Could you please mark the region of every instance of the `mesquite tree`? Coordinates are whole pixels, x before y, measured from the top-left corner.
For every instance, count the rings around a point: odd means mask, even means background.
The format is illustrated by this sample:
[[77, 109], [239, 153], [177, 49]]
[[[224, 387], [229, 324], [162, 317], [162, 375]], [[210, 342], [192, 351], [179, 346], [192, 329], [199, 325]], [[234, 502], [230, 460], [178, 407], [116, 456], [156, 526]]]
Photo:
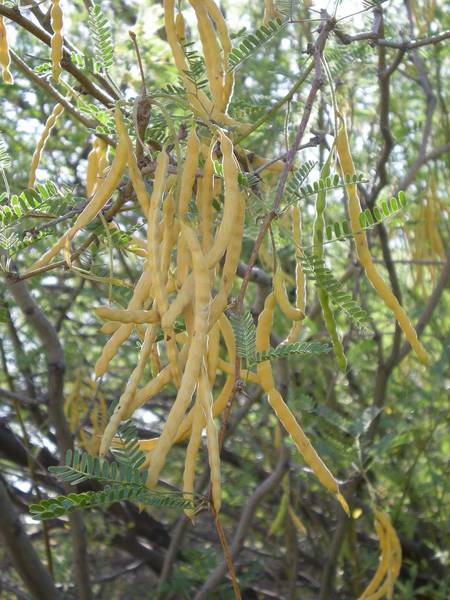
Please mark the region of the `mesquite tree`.
[[270, 0], [250, 5], [212, 0], [167, 0], [137, 4], [77, 2], [14, 3], [0, 3], [1, 112], [0, 117], [1, 376], [0, 381], [0, 534], [4, 542], [0, 585], [6, 597], [66, 598], [393, 598], [446, 598], [450, 589], [444, 576], [449, 484], [445, 477], [445, 353], [448, 343], [445, 290], [449, 277], [446, 184], [449, 150], [446, 46], [448, 17], [440, 3], [380, 1], [326, 5]]

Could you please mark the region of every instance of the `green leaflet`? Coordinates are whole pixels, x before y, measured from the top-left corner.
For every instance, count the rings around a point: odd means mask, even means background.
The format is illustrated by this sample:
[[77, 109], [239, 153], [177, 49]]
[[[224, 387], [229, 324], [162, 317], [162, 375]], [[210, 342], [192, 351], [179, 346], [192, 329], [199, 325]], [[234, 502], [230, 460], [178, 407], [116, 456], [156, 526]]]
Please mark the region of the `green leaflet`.
[[233, 48], [229, 55], [230, 70], [234, 70], [246, 59], [257, 51], [272, 38], [283, 30], [285, 26], [285, 22], [280, 19], [272, 19], [267, 25], [263, 25], [252, 33], [244, 37], [237, 47]]
[[95, 60], [104, 72], [106, 72], [114, 65], [114, 48], [112, 36], [111, 27], [108, 20], [104, 14], [100, 5], [96, 3], [92, 5], [89, 11], [88, 25], [94, 40], [94, 54]]
[[370, 321], [367, 312], [353, 299], [351, 295], [342, 290], [342, 286], [333, 275], [330, 269], [326, 267], [323, 259], [319, 257], [309, 255], [305, 253], [302, 258], [302, 263], [308, 278], [314, 281], [317, 286], [327, 292], [332, 303], [339, 307], [355, 324], [359, 329], [365, 333], [370, 333]]

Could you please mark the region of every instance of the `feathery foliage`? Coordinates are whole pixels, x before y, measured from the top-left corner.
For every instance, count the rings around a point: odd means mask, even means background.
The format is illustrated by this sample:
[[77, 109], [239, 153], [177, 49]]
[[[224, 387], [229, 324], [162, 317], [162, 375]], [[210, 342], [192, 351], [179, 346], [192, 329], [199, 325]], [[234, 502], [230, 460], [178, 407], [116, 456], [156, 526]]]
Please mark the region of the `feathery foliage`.
[[94, 42], [94, 54], [95, 60], [105, 73], [114, 65], [114, 48], [112, 36], [111, 27], [108, 20], [104, 14], [100, 4], [94, 3], [89, 11], [88, 23]]
[[336, 173], [333, 177], [329, 176], [324, 179], [319, 179], [307, 184], [298, 186], [297, 184], [300, 179], [301, 181], [302, 173], [297, 176], [298, 170], [290, 180], [286, 188], [288, 196], [287, 201], [287, 207], [300, 200], [316, 194], [321, 191], [325, 191], [342, 188], [349, 184], [367, 182], [367, 180], [363, 174], [353, 175], [346, 174], [343, 178]]
[[207, 85], [208, 81], [204, 59], [196, 50], [192, 48], [194, 42], [187, 42], [183, 44], [183, 50], [189, 66], [189, 69], [184, 71], [189, 80], [195, 85], [196, 89], [202, 89]]
[[284, 21], [280, 19], [272, 19], [267, 24], [260, 27], [252, 33], [244, 37], [237, 47], [233, 48], [229, 56], [230, 70], [234, 70], [245, 60], [260, 49], [265, 44], [284, 29], [285, 25]]
[[[246, 174], [239, 172], [238, 177], [238, 181], [240, 185], [246, 188], [249, 188], [259, 183], [260, 179], [257, 175], [253, 175], [251, 172]], [[213, 167], [214, 165], [214, 172], [217, 177], [223, 178], [223, 165], [218, 161], [214, 159]]]
[[11, 164], [11, 160], [7, 146], [2, 136], [0, 136], [0, 170], [5, 170], [5, 171], [10, 168]]
[[59, 481], [68, 483], [75, 485], [90, 479], [94, 479], [98, 481], [143, 485], [145, 483], [146, 473], [135, 468], [130, 464], [126, 462], [119, 463], [115, 461], [112, 462], [92, 456], [86, 452], [69, 449], [66, 454], [65, 461], [65, 466], [55, 466], [49, 467], [49, 472], [53, 473]]
[[276, 0], [275, 5], [277, 11], [285, 16], [289, 20], [293, 20], [295, 13], [299, 10], [300, 6], [300, 0]]
[[[381, 208], [375, 206], [372, 210], [368, 208], [361, 212], [359, 219], [361, 230], [366, 230], [393, 216], [406, 206], [406, 198], [404, 192], [400, 191], [397, 197], [393, 197], [388, 201], [382, 201]], [[345, 221], [335, 222], [327, 225], [325, 235], [328, 242], [335, 240], [341, 240], [346, 238], [353, 237], [348, 221], [344, 220]]]
[[60, 191], [53, 182], [48, 181], [44, 184], [37, 184], [35, 188], [29, 189], [22, 192], [18, 195], [14, 194], [9, 198], [9, 205], [4, 205], [0, 206], [0, 227], [6, 228], [18, 220], [27, 216], [30, 212], [38, 209], [42, 210], [48, 208], [50, 199], [60, 195]]
[[258, 363], [268, 360], [283, 358], [305, 354], [311, 354], [326, 353], [330, 351], [330, 346], [326, 343], [316, 341], [310, 342], [299, 342], [280, 345], [263, 352], [256, 352], [256, 328], [251, 313], [238, 314], [240, 315], [230, 314], [230, 320], [235, 338], [237, 355], [245, 361], [247, 369], [253, 367]]
[[347, 316], [363, 333], [367, 334], [371, 331], [369, 326], [370, 322], [367, 312], [353, 299], [351, 295], [342, 290], [342, 285], [336, 279], [329, 268], [326, 267], [323, 259], [318, 257], [309, 255], [305, 252], [301, 259], [305, 273], [309, 279], [314, 281], [315, 285], [327, 292], [332, 303], [343, 311]]
[[285, 358], [292, 356], [298, 356], [304, 354], [313, 354], [328, 353], [331, 349], [329, 344], [316, 341], [310, 342], [299, 342], [279, 345], [278, 347], [269, 349], [268, 351], [256, 353], [255, 360], [256, 363], [262, 362], [266, 360]]
[[233, 313], [230, 316], [230, 321], [232, 326], [236, 344], [236, 349], [237, 355], [245, 361], [247, 368], [249, 368], [255, 364], [256, 352], [256, 330], [252, 315], [248, 312], [237, 315]]
[[72, 493], [65, 496], [59, 496], [55, 498], [43, 500], [36, 504], [30, 505], [30, 512], [35, 519], [44, 520], [61, 516], [72, 512], [79, 509], [108, 508], [111, 504], [127, 500], [137, 502], [141, 504], [180, 509], [189, 508], [192, 506], [192, 502], [183, 498], [182, 496], [168, 493], [154, 493], [147, 489], [140, 486], [131, 485], [113, 486], [107, 485], [102, 491], [92, 491], [80, 493]]
[[[106, 484], [102, 491], [74, 493], [52, 499], [45, 500], [31, 506], [30, 510], [34, 517], [41, 520], [63, 515], [79, 509], [86, 509], [96, 507], [107, 508], [110, 504], [126, 500], [134, 501], [146, 505], [153, 505], [177, 509], [192, 508], [193, 500], [187, 500], [177, 493], [164, 493], [151, 491], [145, 486], [148, 473], [146, 469], [141, 470], [146, 458], [144, 453], [139, 449], [138, 434], [136, 427], [131, 421], [126, 421], [120, 425], [117, 436], [120, 445], [112, 449], [115, 460], [110, 462], [78, 450], [67, 450], [65, 458], [65, 466], [49, 466], [49, 472], [53, 473], [59, 481], [73, 485], [77, 485], [88, 480], [94, 480]], [[109, 410], [110, 413], [114, 408], [114, 403]]]

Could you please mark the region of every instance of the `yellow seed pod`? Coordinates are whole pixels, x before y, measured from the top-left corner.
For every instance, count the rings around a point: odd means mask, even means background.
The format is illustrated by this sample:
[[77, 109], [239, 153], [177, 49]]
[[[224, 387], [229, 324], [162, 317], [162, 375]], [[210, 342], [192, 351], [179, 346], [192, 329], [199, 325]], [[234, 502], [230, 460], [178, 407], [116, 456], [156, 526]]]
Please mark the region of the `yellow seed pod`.
[[64, 110], [64, 106], [61, 104], [57, 104], [47, 120], [32, 157], [32, 158], [28, 183], [28, 187], [31, 188], [34, 186], [36, 177], [36, 172], [39, 165], [43, 150], [54, 126]]
[[8, 43], [7, 32], [3, 16], [0, 16], [0, 64], [2, 71], [2, 75], [4, 83], [9, 84], [13, 84], [13, 78], [9, 68], [11, 62]]
[[98, 169], [98, 158], [99, 160], [98, 151], [98, 138], [96, 138], [93, 143], [92, 148], [88, 155], [87, 160], [86, 187], [86, 194], [88, 198], [91, 197], [95, 189], [97, 175]]
[[[354, 237], [358, 259], [364, 269], [368, 279], [387, 307], [391, 310], [403, 332], [406, 339], [416, 353], [420, 361], [424, 364], [429, 364], [429, 356], [419, 340], [416, 331], [410, 321], [408, 315], [378, 271], [371, 256], [367, 242], [365, 231], [361, 231], [360, 219], [361, 207], [356, 183], [348, 183], [346, 187], [348, 202], [348, 209], [351, 227]], [[336, 139], [336, 147], [339, 161], [343, 175], [355, 176], [355, 169], [349, 143], [345, 121], [341, 113], [339, 113], [340, 125]]]
[[61, 61], [63, 53], [63, 39], [62, 35], [63, 21], [63, 13], [60, 4], [60, 0], [52, 0], [52, 5], [50, 14], [51, 18], [51, 26], [54, 33], [53, 34], [51, 40], [51, 51], [52, 73], [52, 79], [57, 83], [59, 83], [59, 79], [62, 71], [61, 65]]
[[300, 533], [303, 535], [307, 535], [307, 531], [306, 528], [301, 520], [295, 512], [291, 505], [289, 505], [288, 509], [288, 513], [291, 520], [295, 527], [298, 531]]
[[186, 36], [185, 27], [185, 21], [183, 16], [181, 13], [177, 13], [175, 21], [175, 25], [176, 35], [179, 41], [183, 41], [184, 40]]

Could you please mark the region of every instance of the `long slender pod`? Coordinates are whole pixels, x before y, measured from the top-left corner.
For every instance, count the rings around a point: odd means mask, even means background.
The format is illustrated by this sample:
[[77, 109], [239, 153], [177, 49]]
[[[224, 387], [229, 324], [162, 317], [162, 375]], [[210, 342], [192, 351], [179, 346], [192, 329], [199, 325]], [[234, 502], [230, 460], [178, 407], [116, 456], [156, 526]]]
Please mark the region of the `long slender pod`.
[[46, 122], [33, 154], [30, 168], [30, 172], [28, 182], [28, 188], [34, 187], [36, 178], [36, 172], [40, 162], [42, 154], [51, 132], [57, 121], [64, 111], [64, 106], [60, 103], [56, 104]]
[[[326, 488], [335, 494], [347, 514], [349, 514], [349, 509], [346, 501], [339, 491], [339, 485], [325, 464], [319, 456], [280, 394], [275, 387], [270, 360], [259, 362], [257, 368], [261, 386], [266, 393], [270, 404], [283, 426], [291, 436], [299, 451], [318, 479]], [[270, 340], [270, 332], [272, 328], [273, 314], [276, 303], [275, 295], [273, 291], [266, 298], [263, 310], [259, 316], [256, 332], [256, 352], [263, 352], [269, 350]]]
[[[96, 362], [95, 369], [95, 374], [97, 378], [101, 377], [107, 370], [110, 362], [116, 354], [123, 342], [127, 340], [133, 329], [133, 324], [121, 324], [119, 328], [113, 333], [111, 337], [105, 345], [100, 356]], [[132, 297], [128, 304], [127, 310], [132, 310], [139, 309], [150, 294], [151, 288], [151, 274], [149, 264], [147, 263], [134, 289]]]
[[[101, 185], [97, 187], [94, 195], [83, 211], [79, 215], [74, 224], [44, 255], [29, 268], [27, 272], [37, 269], [50, 263], [53, 257], [69, 244], [77, 232], [89, 224], [99, 213], [108, 201], [118, 186], [126, 165], [126, 145], [124, 140], [120, 139], [118, 144], [113, 162], [107, 176]], [[117, 117], [118, 111], [115, 112]]]
[[282, 269], [277, 269], [273, 278], [275, 297], [279, 307], [285, 316], [291, 320], [296, 321], [304, 319], [305, 315], [304, 311], [299, 308], [292, 305], [287, 295], [284, 279], [284, 275]]
[[[407, 314], [390, 288], [385, 282], [379, 273], [372, 259], [368, 246], [365, 232], [361, 228], [360, 219], [361, 207], [356, 183], [348, 183], [346, 188], [351, 229], [355, 240], [356, 250], [359, 261], [364, 269], [368, 279], [386, 305], [393, 313], [407, 340], [423, 364], [429, 364], [429, 356], [419, 340], [416, 332], [409, 319]], [[355, 175], [355, 169], [350, 149], [346, 126], [344, 117], [339, 114], [340, 126], [336, 140], [336, 145], [339, 161], [343, 175]]]
[[120, 424], [123, 419], [129, 405], [133, 398], [138, 385], [142, 377], [144, 369], [157, 333], [157, 329], [155, 325], [150, 325], [147, 330], [139, 355], [137, 364], [131, 375], [123, 393], [120, 398], [118, 403], [106, 427], [101, 440], [99, 452], [100, 456], [104, 456], [108, 450]]
[[2, 76], [4, 83], [9, 84], [14, 84], [13, 77], [9, 69], [11, 61], [8, 42], [7, 31], [4, 20], [4, 16], [0, 16], [0, 64], [2, 72]]
[[[201, 442], [201, 435], [204, 424], [201, 403], [197, 392], [197, 398], [194, 404], [193, 411], [192, 429], [190, 433], [189, 443], [186, 450], [185, 463], [183, 475], [183, 490], [184, 498], [189, 501], [192, 501], [194, 494], [194, 485], [196, 461]], [[191, 508], [185, 509], [185, 513], [189, 518], [193, 518], [194, 510]]]
[[125, 143], [127, 160], [129, 175], [139, 203], [144, 214], [146, 216], [149, 206], [150, 200], [143, 177], [139, 168], [131, 140], [120, 113], [119, 112], [116, 120], [117, 126], [117, 130], [119, 137]]
[[359, 600], [364, 600], [379, 589], [387, 572], [390, 549], [389, 543], [384, 526], [376, 516], [374, 522], [374, 527], [379, 541], [380, 551], [380, 557], [377, 569], [371, 580], [359, 598]]
[[225, 75], [224, 74], [223, 93], [223, 102], [222, 106], [224, 111], [226, 111], [232, 95], [234, 87], [234, 70], [229, 68], [229, 56], [233, 48], [227, 25], [224, 17], [220, 9], [214, 1], [215, 0], [204, 0], [204, 3], [209, 13], [215, 24], [222, 48], [223, 52], [223, 67]]
[[[293, 240], [295, 247], [295, 273], [296, 295], [295, 307], [305, 314], [306, 308], [306, 282], [303, 267], [301, 260], [302, 254], [302, 240], [301, 211], [298, 203], [292, 207], [292, 230]], [[293, 322], [287, 338], [283, 343], [294, 343], [299, 337], [302, 325], [302, 318]]]
[[86, 184], [86, 194], [87, 198], [90, 198], [95, 190], [97, 180], [99, 157], [99, 144], [100, 138], [95, 137], [91, 150], [88, 155], [87, 161]]
[[212, 407], [213, 401], [205, 366], [203, 367], [200, 376], [198, 392], [204, 417], [206, 424], [208, 457], [210, 468], [210, 475], [212, 495], [212, 501], [215, 513], [219, 514], [221, 503], [221, 486], [220, 463], [220, 455], [218, 439], [218, 432], [213, 417]]
[[52, 5], [50, 13], [51, 21], [51, 27], [54, 33], [51, 38], [51, 52], [52, 74], [52, 79], [58, 84], [62, 70], [61, 63], [63, 52], [63, 38], [62, 34], [63, 22], [63, 13], [60, 4], [60, 0], [52, 0]]

